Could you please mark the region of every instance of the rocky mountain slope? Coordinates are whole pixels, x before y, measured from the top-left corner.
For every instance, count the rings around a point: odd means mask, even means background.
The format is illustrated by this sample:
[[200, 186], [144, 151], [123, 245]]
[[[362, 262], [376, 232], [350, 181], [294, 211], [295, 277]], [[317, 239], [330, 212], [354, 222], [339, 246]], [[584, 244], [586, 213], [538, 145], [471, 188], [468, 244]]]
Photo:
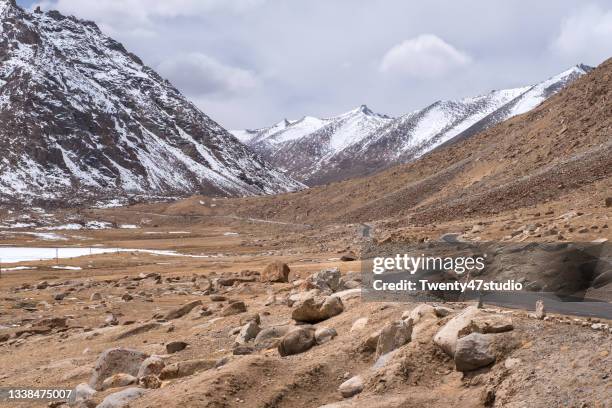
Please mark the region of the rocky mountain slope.
[[203, 193], [228, 196], [283, 192], [301, 188], [300, 184], [265, 162], [187, 100], [175, 88], [117, 42], [103, 34], [94, 23], [64, 16], [55, 11], [29, 13], [16, 6], [13, 0], [0, 0], [0, 11], [0, 201], [20, 200], [59, 201], [94, 196], [103, 197], [130, 194], [170, 196]]
[[505, 121], [473, 136], [434, 150], [407, 164], [397, 166], [372, 176], [314, 188], [296, 194], [236, 202], [232, 211], [264, 219], [307, 223], [344, 222], [367, 222], [386, 219], [399, 225], [429, 225], [446, 220], [477, 218], [487, 215], [503, 214], [518, 208], [543, 206], [545, 211], [556, 202], [561, 209], [572, 210], [604, 206], [612, 186], [612, 90], [610, 86], [612, 75], [612, 60], [607, 60], [589, 73], [578, 79], [534, 109]]
[[[485, 95], [454, 101], [439, 101], [425, 108], [394, 119], [374, 113], [365, 107], [360, 108], [331, 119], [320, 119], [309, 117], [296, 121], [284, 121], [270, 128], [233, 132], [238, 138], [278, 166], [284, 168], [294, 177], [310, 185], [322, 184], [347, 178], [371, 174], [393, 165], [408, 162], [455, 138], [465, 138], [512, 117], [529, 111], [570, 83], [591, 70], [588, 66], [578, 65], [541, 83], [531, 86], [490, 92]], [[348, 119], [356, 124], [348, 126], [338, 126]]]

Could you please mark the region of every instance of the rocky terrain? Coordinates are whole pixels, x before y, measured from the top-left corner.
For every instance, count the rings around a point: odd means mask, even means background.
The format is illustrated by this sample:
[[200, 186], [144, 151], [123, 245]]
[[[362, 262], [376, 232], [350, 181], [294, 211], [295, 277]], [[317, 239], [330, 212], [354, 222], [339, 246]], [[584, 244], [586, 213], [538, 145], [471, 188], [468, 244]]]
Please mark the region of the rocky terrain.
[[[69, 405], [80, 407], [327, 407], [493, 407], [610, 406], [612, 322], [598, 317], [562, 315], [550, 311], [546, 302], [522, 310], [460, 302], [368, 302], [361, 300], [359, 250], [367, 239], [382, 239], [387, 230], [366, 238], [357, 226], [335, 224], [314, 228], [299, 224], [278, 224], [219, 215], [195, 216], [185, 208], [182, 215], [167, 215], [167, 203], [118, 209], [89, 210], [80, 214], [85, 219], [135, 223], [138, 229], [58, 230], [67, 240], [60, 245], [114, 246], [173, 250], [184, 256], [131, 252], [66, 259], [54, 260], [5, 264], [0, 282], [0, 353], [3, 363], [0, 387], [51, 387], [75, 389], [76, 400]], [[412, 231], [416, 234], [437, 234], [437, 240], [447, 232], [464, 228], [458, 221]], [[2, 242], [19, 246], [58, 245], [16, 233]], [[485, 222], [479, 231], [466, 232], [466, 239], [506, 234], [497, 224]], [[68, 401], [13, 403], [9, 406], [69, 406]], [[603, 237], [600, 232], [588, 231], [588, 238]], [[54, 217], [71, 217], [69, 211]], [[583, 221], [597, 216], [585, 213]], [[205, 208], [214, 203], [203, 198]], [[31, 268], [19, 271], [14, 265]]]
[[231, 131], [235, 136], [280, 168], [284, 169], [293, 177], [311, 186], [372, 174], [401, 163], [407, 163], [451, 141], [462, 140], [515, 116], [529, 111], [577, 79], [591, 71], [591, 67], [580, 64], [535, 85], [517, 88], [491, 91], [487, 94], [455, 101], [438, 101], [424, 108], [396, 118], [378, 114], [363, 106], [336, 117], [321, 119], [309, 116], [293, 121], [284, 120], [272, 127], [255, 130]]
[[[0, 187], [47, 199], [74, 192], [69, 188], [90, 188], [94, 198], [105, 176], [119, 196], [88, 205], [25, 206], [20, 203], [0, 204], [0, 395], [7, 388], [61, 388], [73, 390], [72, 397], [41, 401], [0, 401], [0, 407], [251, 407], [385, 408], [413, 407], [611, 407], [612, 344], [610, 251], [612, 192], [612, 60], [608, 60], [528, 112], [495, 125], [473, 123], [484, 131], [448, 142], [413, 161], [370, 176], [273, 196], [218, 197], [222, 195], [264, 193], [282, 178], [282, 191], [299, 185], [273, 170], [260, 179], [256, 170], [270, 168], [188, 103], [170, 86], [91, 24], [52, 13], [28, 13], [0, 0], [3, 41], [0, 113], [9, 125], [0, 136], [12, 144], [7, 159], [11, 170], [0, 174]], [[504, 304], [480, 292], [477, 297], [444, 297], [431, 291], [426, 298], [391, 301], [368, 298], [362, 270], [372, 249], [417, 244], [432, 250], [443, 242], [456, 249], [465, 244], [488, 245], [504, 268], [483, 273], [488, 280], [515, 279], [527, 287]], [[170, 202], [124, 200], [125, 179], [147, 192], [158, 192], [144, 169], [141, 178], [113, 170], [118, 161], [156, 160], [145, 140], [174, 155], [190, 155], [218, 170], [209, 158], [232, 154], [236, 171], [237, 182], [200, 185], [182, 173], [171, 176], [204, 194]], [[395, 121], [361, 107], [335, 123], [345, 129]], [[140, 99], [134, 100], [112, 83], [116, 79], [138, 84]], [[25, 147], [22, 139], [7, 139], [7, 130], [31, 132], [32, 142]], [[572, 249], [588, 243], [596, 251], [573, 258]], [[45, 162], [55, 169], [40, 171], [16, 163]], [[540, 96], [558, 90], [551, 84], [532, 90]], [[587, 300], [578, 304], [553, 297], [551, 293]], [[178, 192], [158, 178], [161, 193]], [[90, 174], [87, 186], [70, 174]], [[122, 152], [96, 147], [104, 140]], [[320, 139], [323, 146], [334, 140], [332, 131]], [[80, 95], [95, 95], [84, 109]], [[38, 112], [45, 121], [34, 121], [26, 112]], [[284, 122], [276, 127], [287, 130], [298, 123]], [[29, 183], [24, 172], [45, 182]], [[299, 126], [318, 126], [317, 120], [309, 119]], [[444, 280], [462, 278], [444, 271]], [[90, 55], [92, 65], [84, 65], [82, 55]], [[122, 115], [105, 117], [106, 109]], [[39, 129], [56, 129], [56, 136]], [[108, 70], [93, 73], [97, 65]]]
[[104, 198], [133, 195], [172, 197], [202, 193], [225, 196], [279, 193], [304, 187], [265, 162], [187, 100], [170, 84], [119, 43], [103, 34], [94, 23], [64, 16], [55, 11], [30, 13], [19, 8], [13, 0], [1, 0], [0, 5], [0, 153], [0, 201], [51, 203], [86, 202], [90, 198]]

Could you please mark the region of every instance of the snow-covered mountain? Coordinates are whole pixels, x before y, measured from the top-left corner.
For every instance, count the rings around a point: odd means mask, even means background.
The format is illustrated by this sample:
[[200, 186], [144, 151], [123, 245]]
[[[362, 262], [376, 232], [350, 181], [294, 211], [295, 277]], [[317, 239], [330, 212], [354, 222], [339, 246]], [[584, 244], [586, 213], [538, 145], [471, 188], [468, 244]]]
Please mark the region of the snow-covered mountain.
[[133, 194], [165, 196], [199, 193], [222, 195], [245, 195], [284, 192], [304, 187], [266, 162], [202, 112], [170, 84], [119, 43], [101, 33], [94, 23], [63, 16], [57, 11], [29, 13], [18, 7], [13, 0], [0, 0], [0, 201], [37, 199], [56, 201], [87, 196], [106, 197]]
[[284, 120], [272, 127], [256, 130], [232, 131], [238, 138], [278, 166], [287, 170], [290, 175], [310, 185], [321, 184], [342, 179], [370, 174], [396, 164], [408, 162], [417, 158], [454, 138], [467, 137], [516, 115], [527, 112], [576, 79], [593, 69], [583, 65], [578, 65], [536, 85], [510, 89], [493, 91], [485, 95], [454, 101], [438, 101], [423, 109], [395, 118], [374, 113], [364, 106], [334, 118], [322, 119], [307, 117], [297, 121]]

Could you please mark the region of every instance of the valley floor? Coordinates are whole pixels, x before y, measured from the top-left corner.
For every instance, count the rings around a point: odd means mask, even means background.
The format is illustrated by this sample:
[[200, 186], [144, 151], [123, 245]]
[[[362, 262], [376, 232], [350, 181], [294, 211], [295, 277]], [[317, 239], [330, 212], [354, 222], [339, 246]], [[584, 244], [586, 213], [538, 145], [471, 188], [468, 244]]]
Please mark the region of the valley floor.
[[[481, 368], [464, 372], [457, 370], [457, 362], [434, 342], [434, 335], [450, 321], [463, 313], [470, 303], [431, 304], [363, 302], [356, 290], [335, 288], [343, 304], [343, 312], [316, 323], [313, 327], [334, 329], [337, 335], [298, 354], [281, 357], [277, 348], [279, 334], [296, 328], [290, 300], [313, 289], [311, 275], [338, 267], [344, 283], [356, 278], [360, 261], [340, 261], [342, 254], [358, 252], [365, 239], [386, 239], [395, 235], [432, 238], [447, 232], [459, 232], [471, 239], [503, 239], [522, 224], [539, 223], [541, 231], [557, 223], [567, 236], [584, 224], [589, 230], [578, 235], [584, 239], [610, 238], [605, 209], [566, 216], [530, 210], [513, 221], [508, 214], [477, 223], [466, 221], [428, 227], [387, 230], [383, 223], [315, 226], [289, 222], [275, 222], [226, 214], [209, 205], [196, 206], [188, 201], [182, 204], [138, 206], [125, 209], [93, 210], [79, 216], [92, 220], [103, 220], [117, 226], [130, 224], [139, 228], [52, 231], [60, 241], [22, 232], [41, 233], [36, 229], [4, 230], [2, 246], [38, 247], [79, 246], [86, 248], [112, 247], [170, 251], [174, 253], [128, 252], [110, 253], [66, 259], [25, 262], [3, 266], [0, 281], [0, 387], [72, 388], [90, 381], [101, 352], [118, 346], [161, 357], [165, 368], [147, 383], [129, 384], [137, 374], [113, 376], [92, 396], [81, 385], [79, 406], [122, 407], [116, 393], [126, 389], [136, 394], [129, 407], [320, 407], [339, 408], [350, 407], [611, 407], [612, 337], [609, 320], [549, 314], [545, 319], [534, 318], [533, 311], [504, 309], [485, 304], [478, 314], [494, 321], [511, 321], [511, 325], [496, 333], [495, 361]], [[370, 342], [377, 333], [410, 314], [411, 340], [379, 360]], [[261, 283], [261, 273], [272, 261], [282, 261], [291, 267], [288, 283]], [[257, 328], [271, 334], [269, 339], [251, 339], [238, 346], [237, 337], [255, 319]], [[360, 376], [362, 391], [350, 398], [343, 398], [338, 387], [353, 376]], [[47, 406], [47, 402], [1, 403], [0, 406]], [[69, 222], [72, 213], [55, 212], [57, 223]], [[522, 232], [515, 240], [539, 239], [535, 233]], [[134, 371], [134, 367], [125, 367], [117, 372]]]

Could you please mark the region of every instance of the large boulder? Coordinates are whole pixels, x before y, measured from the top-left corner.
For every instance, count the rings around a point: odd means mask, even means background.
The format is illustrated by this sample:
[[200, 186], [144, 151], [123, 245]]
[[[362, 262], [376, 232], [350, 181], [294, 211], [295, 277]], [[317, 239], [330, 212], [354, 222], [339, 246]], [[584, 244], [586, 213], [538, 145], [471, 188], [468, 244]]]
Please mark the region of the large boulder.
[[302, 353], [308, 350], [315, 345], [316, 342], [314, 334], [316, 330], [312, 327], [300, 327], [291, 331], [282, 338], [278, 346], [278, 351], [281, 356], [287, 356]]
[[473, 319], [481, 313], [481, 310], [474, 306], [469, 306], [456, 316], [447, 322], [434, 336], [434, 342], [444, 351], [450, 356], [454, 357], [456, 344], [460, 332], [470, 325]]
[[289, 272], [290, 274], [290, 269], [288, 265], [279, 261], [275, 261], [267, 265], [264, 269], [260, 276], [260, 280], [263, 282], [279, 282], [284, 283], [288, 282]]
[[122, 373], [137, 376], [141, 365], [150, 355], [136, 350], [124, 348], [112, 348], [101, 353], [96, 362], [89, 384], [92, 388], [98, 391], [102, 389], [102, 385], [105, 379], [115, 374]]
[[189, 313], [193, 309], [198, 306], [202, 305], [202, 300], [197, 300], [186, 304], [180, 307], [173, 309], [166, 313], [167, 314], [163, 317], [167, 320], [171, 320], [179, 318]]
[[321, 296], [315, 296], [303, 300], [296, 303], [292, 312], [292, 319], [293, 319], [299, 322], [316, 323], [337, 315], [343, 312], [344, 308], [342, 301], [338, 297], [334, 296], [323, 297]]
[[384, 326], [380, 333], [377, 344], [375, 358], [377, 359], [381, 356], [390, 352], [398, 348], [411, 341], [412, 329], [412, 321], [409, 319], [405, 320], [401, 320], [390, 323]]
[[144, 389], [137, 388], [129, 388], [116, 393], [111, 394], [106, 397], [101, 404], [100, 404], [95, 408], [125, 408], [129, 406], [130, 402], [141, 397], [145, 393]]
[[491, 335], [476, 333], [473, 333], [461, 338], [456, 342], [454, 358], [455, 364], [458, 371], [472, 371], [487, 366], [495, 361], [495, 354], [492, 349], [493, 340]]

